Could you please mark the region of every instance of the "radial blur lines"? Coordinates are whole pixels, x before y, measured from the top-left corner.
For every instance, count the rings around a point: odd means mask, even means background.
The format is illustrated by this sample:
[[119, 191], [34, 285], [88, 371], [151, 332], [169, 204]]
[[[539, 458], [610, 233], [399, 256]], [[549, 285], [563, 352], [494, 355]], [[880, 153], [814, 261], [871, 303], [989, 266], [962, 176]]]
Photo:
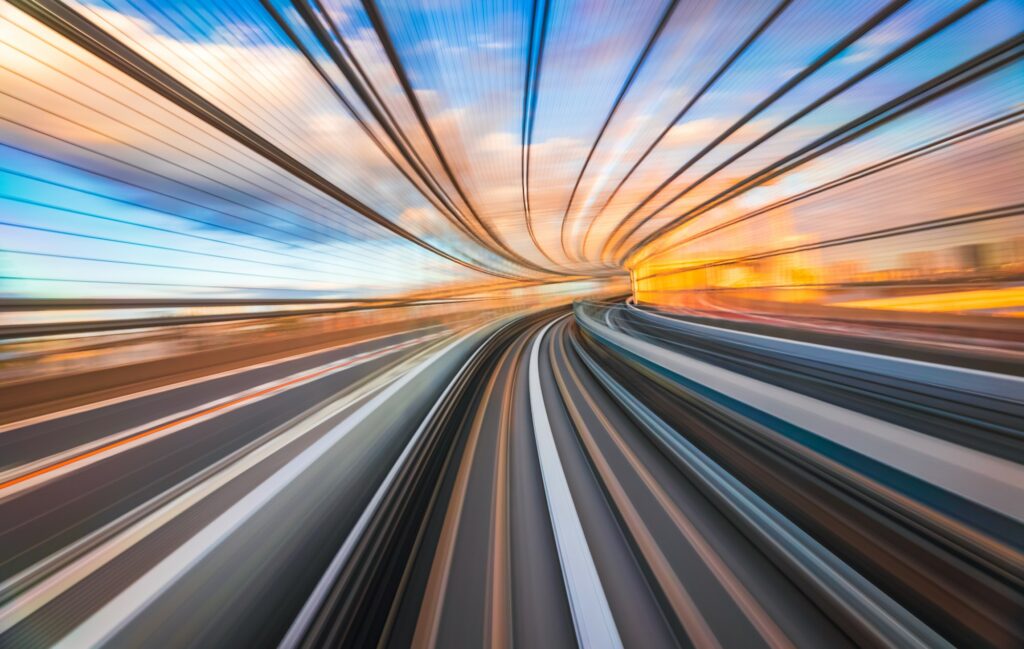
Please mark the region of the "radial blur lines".
[[854, 647], [1019, 649], [1024, 641], [1024, 3], [1014, 0], [7, 0], [0, 12], [0, 647], [393, 647], [799, 649]]

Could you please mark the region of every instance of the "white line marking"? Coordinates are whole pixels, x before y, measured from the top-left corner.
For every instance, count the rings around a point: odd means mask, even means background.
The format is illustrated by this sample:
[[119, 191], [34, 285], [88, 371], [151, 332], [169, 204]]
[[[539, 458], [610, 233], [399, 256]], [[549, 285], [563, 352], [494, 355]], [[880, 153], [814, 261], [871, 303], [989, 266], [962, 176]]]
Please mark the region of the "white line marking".
[[1019, 521], [1024, 521], [1024, 467], [1017, 463], [860, 413], [733, 372], [608, 328], [596, 318], [577, 312], [577, 320], [592, 333], [671, 372], [826, 439]]
[[[922, 368], [928, 371], [939, 371], [945, 374], [957, 374], [986, 379], [1006, 384], [1024, 384], [1024, 377], [997, 373], [952, 365], [947, 365], [905, 357], [885, 355], [851, 348], [834, 346], [794, 339], [755, 333], [739, 329], [698, 323], [640, 308], [633, 305], [626, 305], [626, 309], [637, 314], [642, 318], [665, 320], [682, 329], [703, 330], [714, 336], [724, 338], [760, 340], [794, 348], [818, 349], [838, 355], [845, 355], [879, 361], [892, 366], [903, 365]], [[1007, 388], [1009, 395], [1019, 394], [1017, 387]], [[954, 384], [953, 387], [964, 389], [963, 384]], [[1002, 391], [999, 396], [1007, 396]]]
[[544, 336], [558, 318], [547, 325], [537, 334], [530, 354], [529, 377], [530, 406], [544, 489], [578, 643], [584, 649], [619, 649], [622, 644], [582, 527], [555, 444], [543, 397], [539, 374], [539, 349]]
[[[348, 535], [278, 646], [279, 649], [290, 649], [298, 646], [317, 612], [318, 612], [338, 576], [347, 563], [354, 548], [361, 538], [392, 484], [400, 473], [413, 449], [462, 374], [461, 369], [438, 398], [412, 436], [399, 457], [393, 465]], [[473, 361], [487, 342], [498, 333], [494, 331], [484, 342], [480, 344], [463, 366], [463, 370]]]
[[249, 493], [89, 617], [54, 646], [72, 649], [103, 644], [112, 638], [263, 507], [351, 432], [359, 424], [437, 360], [463, 340], [462, 336], [432, 355], [364, 404]]
[[[69, 450], [9, 470], [0, 475], [1, 484], [80, 456], [130, 437], [183, 418], [180, 424], [173, 425], [130, 442], [121, 444], [15, 484], [0, 488], [0, 503], [26, 490], [108, 458], [288, 391], [322, 379], [442, 335], [438, 333], [425, 336], [358, 354], [274, 380], [196, 407], [128, 430], [119, 432]], [[190, 417], [195, 413], [202, 413], [206, 409], [208, 413]], [[217, 408], [226, 402], [230, 405]]]
[[349, 342], [281, 358], [211, 374], [103, 400], [0, 425], [0, 433], [76, 414], [176, 389], [241, 373], [337, 350], [348, 347], [434, 328], [442, 325], [431, 325], [408, 331], [403, 331]]
[[[163, 496], [158, 496], [56, 554], [46, 558], [0, 585], [0, 594], [19, 583], [39, 579], [37, 575], [51, 573], [0, 609], [0, 635], [84, 579], [115, 559], [121, 554], [232, 480], [315, 429], [326, 421], [381, 388], [404, 371], [405, 367], [399, 366], [310, 414], [284, 432], [271, 431], [256, 445], [201, 481], [107, 540], [87, 550], [95, 538], [102, 538], [108, 529], [115, 528]], [[54, 570], [66, 557], [73, 559], [65, 565]]]
[[588, 356], [582, 354], [582, 360], [621, 405], [637, 415], [642, 428], [672, 450], [676, 456], [693, 474], [692, 478], [702, 483], [715, 494], [717, 501], [738, 515], [752, 531], [758, 542], [772, 547], [786, 559], [788, 568], [803, 574], [844, 604], [855, 607], [865, 623], [883, 636], [890, 646], [953, 649], [946, 641], [786, 518], [657, 416], [613, 379]]

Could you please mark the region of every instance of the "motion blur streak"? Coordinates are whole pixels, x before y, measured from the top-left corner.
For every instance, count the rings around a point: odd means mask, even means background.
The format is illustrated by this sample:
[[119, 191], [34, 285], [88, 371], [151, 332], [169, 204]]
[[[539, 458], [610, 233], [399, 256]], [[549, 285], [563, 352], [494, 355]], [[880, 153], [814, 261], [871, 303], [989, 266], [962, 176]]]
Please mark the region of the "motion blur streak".
[[774, 649], [862, 647], [1016, 649], [1024, 646], [1024, 8], [1023, 0], [221, 0], [8, 0], [0, 5], [0, 647], [482, 647]]

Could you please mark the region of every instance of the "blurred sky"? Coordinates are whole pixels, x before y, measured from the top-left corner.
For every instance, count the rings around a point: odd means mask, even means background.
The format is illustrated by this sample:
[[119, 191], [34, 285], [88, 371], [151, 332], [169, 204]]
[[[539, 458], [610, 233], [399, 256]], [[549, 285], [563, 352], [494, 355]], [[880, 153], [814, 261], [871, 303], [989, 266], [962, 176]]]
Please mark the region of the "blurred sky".
[[[789, 154], [1024, 31], [1024, 1], [837, 1], [751, 2], [514, 2], [438, 1], [369, 3], [379, 11], [384, 37], [364, 4], [351, 0], [299, 3], [250, 1], [114, 0], [68, 3], [74, 11], [387, 220], [463, 265], [389, 232], [8, 4], [0, 8], [0, 295], [24, 297], [152, 297], [161, 296], [366, 297], [512, 277], [531, 279], [612, 273], [650, 258], [667, 264], [775, 245], [771, 227], [747, 220], [695, 244], [682, 244], [724, 223], [877, 162], [996, 119], [1006, 129], [877, 177], [874, 189], [834, 191], [762, 221], [785, 222], [784, 235], [804, 243], [1022, 202], [1021, 139], [1013, 116], [1024, 104], [1024, 70], [1019, 60], [988, 72], [807, 163], [702, 213], [702, 204]], [[942, 29], [749, 150], [744, 150], [779, 124], [943, 20]], [[707, 147], [851, 32], [888, 8], [889, 14], [711, 148]], [[359, 69], [356, 89], [319, 41], [299, 8], [308, 8], [336, 50]], [[767, 25], [701, 95], [701, 88], [766, 20]], [[918, 243], [878, 248], [876, 264], [895, 259]], [[411, 102], [386, 51], [389, 40], [414, 94]]]

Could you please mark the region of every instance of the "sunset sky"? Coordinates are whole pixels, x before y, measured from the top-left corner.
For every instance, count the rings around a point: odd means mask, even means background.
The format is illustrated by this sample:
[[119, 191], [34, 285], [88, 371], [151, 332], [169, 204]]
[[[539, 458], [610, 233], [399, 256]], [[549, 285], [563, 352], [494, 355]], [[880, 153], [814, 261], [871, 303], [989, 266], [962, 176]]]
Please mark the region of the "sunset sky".
[[[1024, 105], [1024, 67], [1018, 58], [987, 71], [790, 170], [705, 209], [704, 203], [816, 140], [1023, 32], [1024, 1], [980, 2], [639, 2], [381, 2], [379, 16], [416, 101], [410, 101], [372, 17], [356, 2], [267, 3], [153, 2], [71, 2], [78, 14], [408, 236], [399, 237], [7, 3], [0, 11], [0, 295], [25, 297], [210, 295], [358, 297], [485, 281], [490, 277], [534, 279], [612, 274], [654, 263], [669, 266], [814, 242], [1023, 203], [1020, 112]], [[868, 183], [851, 183], [753, 217], [744, 216], [921, 146], [936, 150], [880, 172]], [[907, 51], [751, 148], [764, 135], [901, 47]], [[862, 252], [868, 265], [889, 263], [916, 246], [951, 244], [896, 240]], [[299, 11], [308, 6], [337, 54], [350, 63], [360, 89], [350, 83]], [[957, 242], [1005, 236], [1005, 226], [956, 231]], [[788, 243], [765, 237], [777, 227], [787, 228]], [[740, 223], [697, 238], [697, 234], [741, 217]], [[958, 132], [970, 134], [946, 147], [936, 144]], [[834, 46], [861, 29], [846, 48]], [[723, 67], [746, 39], [749, 46]]]

